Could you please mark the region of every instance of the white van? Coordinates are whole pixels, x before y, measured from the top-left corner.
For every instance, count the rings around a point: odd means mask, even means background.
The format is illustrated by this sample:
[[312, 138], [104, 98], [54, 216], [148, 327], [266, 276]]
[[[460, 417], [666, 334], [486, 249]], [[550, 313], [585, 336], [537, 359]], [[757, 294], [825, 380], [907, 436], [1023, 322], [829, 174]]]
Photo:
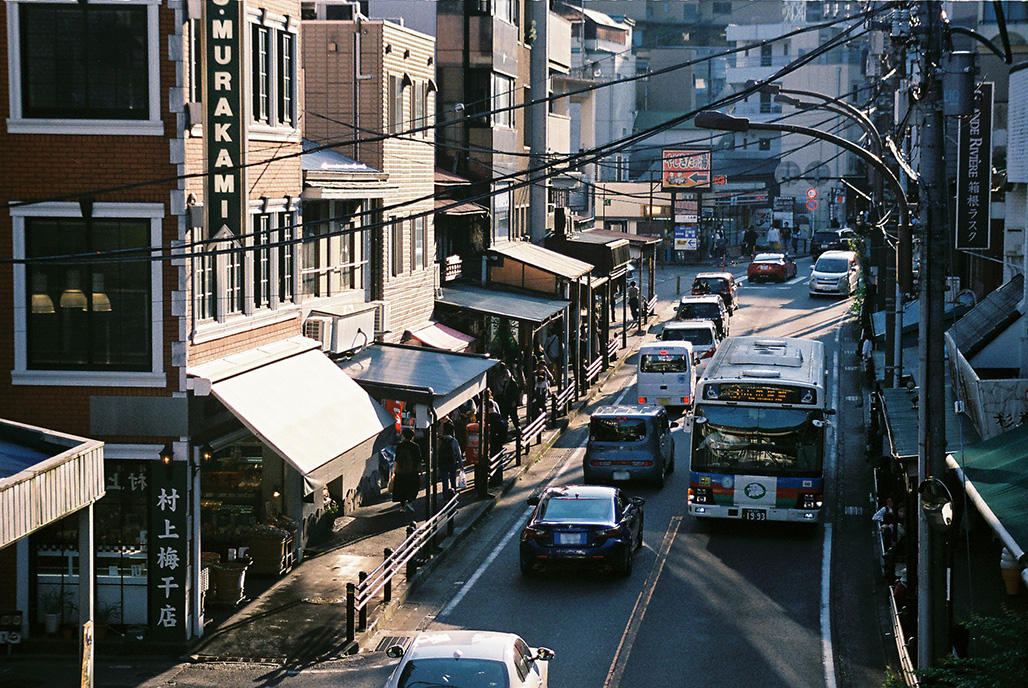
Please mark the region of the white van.
[[811, 274], [808, 284], [808, 291], [811, 296], [823, 294], [850, 296], [856, 290], [860, 282], [859, 265], [856, 253], [852, 251], [845, 251], [831, 250], [821, 254], [811, 269]]
[[695, 385], [694, 354], [692, 343], [685, 341], [662, 341], [641, 345], [638, 355], [637, 392], [639, 405], [655, 405], [688, 408], [692, 406]]

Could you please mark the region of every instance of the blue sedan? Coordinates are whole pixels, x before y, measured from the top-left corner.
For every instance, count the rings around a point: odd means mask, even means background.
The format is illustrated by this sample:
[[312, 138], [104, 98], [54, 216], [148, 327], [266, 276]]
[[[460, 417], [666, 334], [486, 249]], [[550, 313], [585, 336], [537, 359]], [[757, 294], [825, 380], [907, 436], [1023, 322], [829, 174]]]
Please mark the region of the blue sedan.
[[634, 551], [643, 545], [643, 498], [629, 497], [616, 487], [571, 485], [547, 488], [542, 494], [529, 498], [529, 504], [536, 507], [522, 533], [520, 543], [520, 564], [522, 575], [531, 575], [557, 564], [585, 565], [627, 576], [632, 572]]

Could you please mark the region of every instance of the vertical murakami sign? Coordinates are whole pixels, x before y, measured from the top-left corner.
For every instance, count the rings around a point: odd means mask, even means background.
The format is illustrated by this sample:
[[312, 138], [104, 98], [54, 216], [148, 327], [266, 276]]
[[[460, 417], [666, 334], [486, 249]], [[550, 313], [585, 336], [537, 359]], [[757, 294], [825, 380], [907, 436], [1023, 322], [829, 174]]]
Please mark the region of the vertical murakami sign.
[[224, 236], [227, 231], [237, 237], [243, 237], [245, 218], [245, 196], [244, 145], [246, 133], [243, 91], [244, 81], [242, 72], [245, 31], [242, 0], [204, 0], [204, 35], [203, 58], [205, 79], [204, 104], [205, 171], [205, 198], [207, 237]]

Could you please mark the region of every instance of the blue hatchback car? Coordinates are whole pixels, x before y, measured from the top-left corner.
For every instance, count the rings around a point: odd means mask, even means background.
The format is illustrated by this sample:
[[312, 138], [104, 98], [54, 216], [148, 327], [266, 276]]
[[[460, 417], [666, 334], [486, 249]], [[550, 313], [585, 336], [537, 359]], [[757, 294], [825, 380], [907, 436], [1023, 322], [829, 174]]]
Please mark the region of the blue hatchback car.
[[643, 498], [629, 497], [616, 487], [602, 486], [571, 485], [547, 488], [542, 494], [529, 498], [529, 504], [536, 507], [522, 533], [520, 544], [520, 565], [522, 574], [527, 575], [538, 573], [555, 564], [582, 565], [627, 576], [632, 572], [634, 551], [643, 545]]

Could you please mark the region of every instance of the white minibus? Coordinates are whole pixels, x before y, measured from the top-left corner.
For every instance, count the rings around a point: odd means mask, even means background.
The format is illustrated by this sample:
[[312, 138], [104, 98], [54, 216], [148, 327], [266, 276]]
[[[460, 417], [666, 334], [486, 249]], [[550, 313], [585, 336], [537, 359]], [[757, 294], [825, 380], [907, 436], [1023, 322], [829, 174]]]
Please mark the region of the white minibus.
[[638, 403], [642, 405], [656, 405], [687, 408], [692, 406], [695, 382], [693, 345], [686, 341], [662, 341], [642, 345], [639, 350], [637, 385]]

